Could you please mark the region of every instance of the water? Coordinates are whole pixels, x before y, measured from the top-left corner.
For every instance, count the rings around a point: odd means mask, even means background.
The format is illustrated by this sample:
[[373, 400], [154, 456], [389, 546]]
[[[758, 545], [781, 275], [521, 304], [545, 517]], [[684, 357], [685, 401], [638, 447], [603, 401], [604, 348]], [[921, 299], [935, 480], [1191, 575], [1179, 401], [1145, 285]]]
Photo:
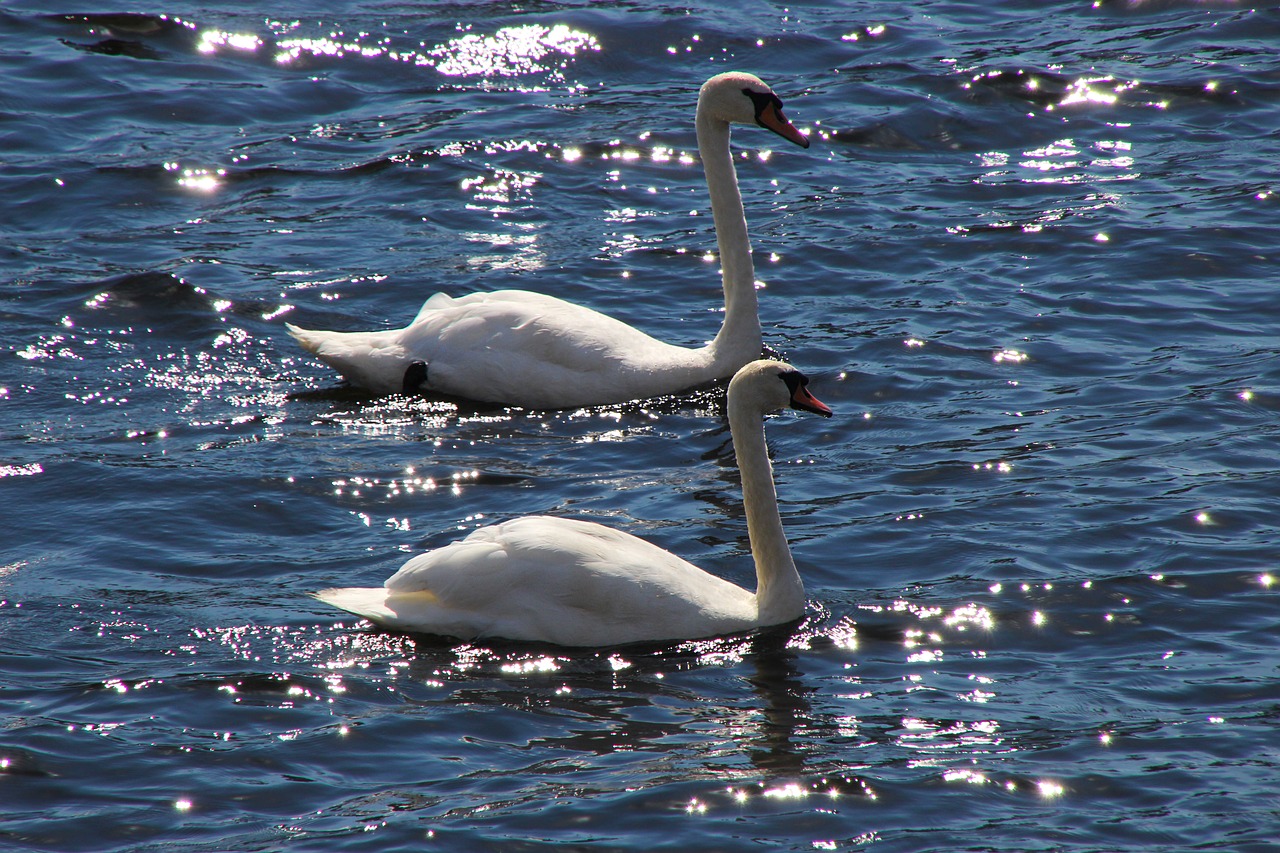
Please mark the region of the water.
[[[596, 4], [282, 4], [247, 10], [176, 1], [143, 14], [91, 17], [20, 0], [0, 7], [0, 216], [3, 551], [0, 555], [0, 838], [5, 849], [62, 851], [653, 850], [1276, 850], [1278, 446], [1280, 416], [1276, 268], [1280, 11], [1273, 5], [1137, 1], [1088, 3]], [[525, 412], [356, 393], [295, 347], [282, 325], [380, 329], [405, 322], [430, 292], [520, 286], [579, 300], [688, 346], [714, 333], [719, 290], [705, 191], [693, 154], [692, 107], [698, 84], [729, 66], [768, 79], [815, 144], [802, 152], [750, 128], [735, 133], [768, 344], [808, 372], [836, 419], [778, 416], [767, 424], [788, 531], [811, 598], [805, 622], [763, 634], [657, 647], [580, 650], [381, 634], [306, 597], [320, 587], [378, 584], [407, 557], [482, 524], [533, 512], [606, 520], [743, 584], [752, 578], [720, 391], [583, 412]]]

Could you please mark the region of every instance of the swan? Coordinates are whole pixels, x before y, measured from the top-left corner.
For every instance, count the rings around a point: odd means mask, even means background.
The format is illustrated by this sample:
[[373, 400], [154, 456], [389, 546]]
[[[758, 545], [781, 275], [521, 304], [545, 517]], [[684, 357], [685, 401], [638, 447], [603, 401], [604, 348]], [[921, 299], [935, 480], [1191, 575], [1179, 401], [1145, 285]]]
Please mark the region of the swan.
[[491, 637], [574, 646], [607, 646], [719, 636], [792, 621], [803, 615], [805, 591], [785, 538], [765, 438], [763, 416], [786, 406], [830, 417], [832, 411], [807, 390], [808, 379], [789, 364], [761, 359], [738, 370], [728, 387], [727, 410], [733, 445], [740, 470], [749, 539], [758, 579], [755, 593], [706, 572], [683, 559], [638, 537], [593, 522], [546, 516], [528, 516], [477, 529], [463, 539], [411, 558], [379, 588], [329, 588], [314, 594], [319, 600], [388, 628], [469, 639]]
[[713, 76], [700, 89], [696, 113], [698, 147], [708, 185], [722, 271], [725, 309], [721, 328], [713, 340], [698, 349], [670, 345], [603, 313], [550, 296], [521, 290], [474, 293], [456, 298], [440, 292], [428, 298], [413, 321], [403, 329], [362, 332], [309, 331], [287, 323], [287, 329], [303, 348], [339, 372], [353, 384], [377, 393], [437, 393], [482, 402], [537, 408], [564, 408], [610, 404], [674, 393], [730, 376], [748, 361], [761, 357], [762, 344], [753, 266], [743, 206], [729, 145], [731, 123], [760, 125], [807, 149], [809, 142], [783, 115], [781, 101], [763, 81], [747, 73], [731, 72]]

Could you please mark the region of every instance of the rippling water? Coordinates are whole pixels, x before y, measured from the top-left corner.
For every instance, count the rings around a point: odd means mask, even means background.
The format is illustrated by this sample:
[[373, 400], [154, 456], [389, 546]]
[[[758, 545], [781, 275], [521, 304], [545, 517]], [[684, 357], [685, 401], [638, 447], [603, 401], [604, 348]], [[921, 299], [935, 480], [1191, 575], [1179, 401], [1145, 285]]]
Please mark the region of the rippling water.
[[[0, 838], [7, 849], [38, 850], [746, 850], [1275, 850], [1277, 777], [1280, 371], [1276, 158], [1280, 136], [1280, 11], [1228, 2], [713, 4], [638, 3], [276, 4], [267, 14], [178, 1], [137, 14], [91, 15], [24, 1], [0, 5], [0, 287], [3, 543], [0, 559]], [[306, 593], [335, 584], [376, 585], [407, 557], [485, 523], [536, 511], [608, 521], [749, 585], [749, 553], [720, 392], [588, 411], [532, 412], [356, 393], [293, 345], [282, 324], [349, 329], [403, 325], [429, 293], [517, 286], [579, 300], [685, 346], [710, 338], [719, 322], [714, 238], [691, 125], [697, 85], [730, 66], [764, 76], [816, 144], [802, 152], [748, 128], [735, 135], [769, 345], [807, 371], [836, 419], [771, 418], [769, 431], [787, 528], [811, 598], [804, 623], [754, 636], [654, 647], [578, 651], [384, 634], [326, 609]]]

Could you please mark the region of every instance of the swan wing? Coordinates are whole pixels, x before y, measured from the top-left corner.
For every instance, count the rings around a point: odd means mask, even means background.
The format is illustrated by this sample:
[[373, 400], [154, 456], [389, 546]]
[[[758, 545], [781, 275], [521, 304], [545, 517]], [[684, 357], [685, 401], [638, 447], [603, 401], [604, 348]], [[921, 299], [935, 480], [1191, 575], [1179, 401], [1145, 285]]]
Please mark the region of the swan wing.
[[412, 322], [416, 323], [424, 319], [430, 312], [443, 309], [457, 301], [455, 298], [443, 292], [437, 292], [427, 299]]

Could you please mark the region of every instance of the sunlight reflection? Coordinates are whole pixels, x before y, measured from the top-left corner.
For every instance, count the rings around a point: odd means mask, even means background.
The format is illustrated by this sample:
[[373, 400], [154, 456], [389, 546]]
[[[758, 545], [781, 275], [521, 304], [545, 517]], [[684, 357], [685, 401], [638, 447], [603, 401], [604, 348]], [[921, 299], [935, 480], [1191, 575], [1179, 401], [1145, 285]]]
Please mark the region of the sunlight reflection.
[[500, 169], [492, 175], [483, 175], [462, 179], [461, 184], [462, 190], [471, 194], [476, 201], [489, 201], [505, 204], [510, 203], [513, 197], [518, 195], [525, 198], [530, 198], [529, 190], [541, 179], [542, 175], [536, 172], [523, 173]]
[[[601, 46], [593, 35], [562, 25], [548, 27], [532, 24], [501, 29], [489, 36], [468, 34], [427, 51], [439, 72], [449, 76], [520, 76], [552, 70], [546, 59], [551, 56], [572, 57], [582, 51], [599, 51]], [[562, 61], [557, 68], [563, 69], [567, 63]]]
[[704, 640], [687, 641], [678, 645], [680, 650], [696, 654], [698, 664], [706, 666], [730, 666], [743, 662], [750, 653], [752, 645], [750, 638], [713, 638]]
[[[877, 792], [864, 780], [848, 776], [824, 777], [809, 782], [797, 781], [755, 782], [754, 788], [730, 787], [723, 790], [732, 802], [739, 807], [747, 803], [753, 796], [782, 801], [801, 801], [816, 797], [826, 800], [835, 800], [848, 795], [862, 795], [873, 801], [878, 798]], [[695, 798], [694, 802], [703, 802]]]
[[65, 335], [45, 335], [40, 337], [39, 341], [15, 352], [17, 356], [25, 360], [36, 360], [60, 358], [79, 361], [84, 359], [66, 344], [68, 340]]
[[226, 170], [221, 168], [212, 169], [208, 168], [184, 168], [175, 162], [166, 162], [163, 167], [168, 171], [178, 173], [177, 185], [183, 188], [208, 193], [212, 192], [220, 188], [227, 174]]
[[1040, 796], [1046, 799], [1052, 799], [1060, 797], [1065, 793], [1065, 788], [1060, 783], [1050, 780], [1040, 780], [1037, 784], [1037, 789]]
[[[645, 237], [632, 233], [624, 233], [612, 232], [598, 253], [602, 258], [617, 259], [626, 254], [640, 250], [648, 246], [661, 245], [665, 242], [661, 234]], [[648, 216], [655, 215], [651, 213], [645, 213], [640, 215]], [[628, 273], [624, 273], [624, 277], [629, 277]]]
[[[962, 634], [971, 628], [988, 632], [996, 628], [996, 618], [990, 609], [973, 603], [960, 605], [948, 610], [936, 605], [926, 606], [903, 600], [894, 601], [891, 608], [894, 613], [910, 613], [922, 622], [940, 618], [944, 627]], [[936, 631], [927, 631], [921, 627], [909, 627], [904, 630], [904, 646], [909, 649], [917, 648], [927, 642], [938, 646], [943, 642], [943, 635]], [[941, 650], [935, 650], [929, 653], [939, 658], [943, 655]], [[993, 593], [999, 592], [999, 584], [990, 588]], [[862, 609], [878, 609], [865, 605]], [[927, 660], [925, 656], [917, 660]]]
[[[410, 469], [407, 476], [400, 478], [383, 478], [357, 475], [336, 478], [331, 481], [332, 493], [337, 496], [362, 497], [379, 491], [382, 499], [389, 500], [421, 492], [430, 493], [442, 488], [451, 488], [454, 493], [459, 493], [461, 485], [479, 480], [481, 472], [477, 470], [457, 471], [440, 480], [434, 477], [417, 475]], [[483, 518], [483, 514], [469, 517], [465, 521]], [[408, 528], [408, 522], [404, 521], [404, 529]]]
[[541, 657], [510, 661], [501, 665], [500, 670], [505, 674], [522, 675], [555, 672], [561, 668], [556, 658], [545, 656]]
[[809, 792], [803, 788], [797, 783], [788, 783], [781, 786], [766, 789], [763, 793], [764, 797], [779, 799], [789, 799], [794, 800], [803, 799], [809, 796]]
[[[535, 233], [515, 235], [491, 232], [467, 232], [462, 235], [469, 242], [486, 245], [497, 248], [512, 247], [515, 254], [507, 252], [491, 252], [466, 256], [466, 263], [471, 267], [493, 270], [530, 272], [542, 269], [546, 262], [546, 256], [539, 246], [539, 235]], [[467, 205], [474, 210], [490, 210], [495, 216], [510, 211], [498, 201], [495, 206], [487, 208], [479, 205]]]
[[860, 28], [849, 33], [841, 36], [841, 41], [854, 42], [858, 41], [862, 38], [876, 38], [882, 36], [887, 30], [887, 25], [883, 24], [877, 24]]
[[211, 54], [224, 47], [242, 51], [255, 51], [263, 46], [264, 42], [256, 36], [251, 34], [235, 34], [211, 29], [201, 33], [197, 49], [200, 53]]
[[971, 603], [957, 608], [944, 618], [944, 624], [951, 628], [962, 632], [972, 627], [987, 631], [993, 630], [995, 626], [995, 618], [989, 609]]
[[918, 718], [907, 717], [900, 721], [901, 732], [894, 738], [898, 745], [927, 756], [913, 761], [913, 766], [924, 766], [936, 763], [941, 756], [954, 754], [957, 750], [972, 751], [976, 749], [989, 750], [1003, 742], [999, 735], [999, 723], [993, 720], [983, 720], [966, 723], [962, 721], [936, 722]]
[[[1008, 182], [1068, 185], [1087, 183], [1091, 185], [1137, 180], [1140, 176], [1130, 142], [1123, 139], [1111, 138], [1084, 145], [1071, 138], [1062, 138], [1045, 145], [1023, 151], [1014, 169], [1009, 168], [1013, 158], [1007, 152], [991, 151], [976, 154], [981, 173], [977, 180], [981, 183], [998, 184]], [[995, 211], [979, 214], [979, 223], [947, 226], [948, 233], [964, 234], [976, 231], [1020, 231], [1024, 233], [1039, 233], [1052, 226], [1123, 204], [1123, 199], [1118, 193], [1096, 191], [1085, 194], [1082, 198], [1042, 210]], [[1094, 239], [1103, 243], [1108, 237], [1101, 233]], [[1112, 126], [1118, 129], [1130, 126], [1117, 123]]]
[[1024, 156], [1028, 158], [1020, 163], [1021, 167], [1045, 171], [1052, 171], [1078, 166], [1079, 162], [1068, 159], [1054, 159], [1074, 157], [1080, 153], [1071, 139], [1065, 139], [1044, 147], [1024, 152]]
[[953, 768], [944, 772], [943, 777], [944, 781], [949, 782], [963, 782], [971, 784], [986, 784], [990, 781], [986, 775], [976, 770], [959, 768]]
[[[485, 416], [461, 417], [456, 404], [422, 397], [388, 397], [376, 401], [366, 402], [351, 411], [339, 410], [326, 413], [319, 418], [323, 422], [337, 425], [343, 432], [369, 436], [389, 436], [408, 432], [418, 436], [425, 430], [440, 430], [452, 424], [487, 422]], [[433, 489], [433, 484], [409, 484]]]
[[[298, 36], [267, 41], [253, 33], [234, 33], [212, 28], [200, 32], [197, 50], [205, 56], [232, 51], [242, 53], [265, 52], [279, 65], [291, 65], [310, 58], [340, 59], [349, 57], [409, 64], [420, 67], [433, 67], [440, 73], [451, 77], [509, 78], [546, 73], [559, 82], [564, 79], [563, 71], [578, 53], [601, 50], [598, 40], [590, 34], [562, 24], [553, 26], [531, 24], [502, 28], [489, 35], [469, 34], [470, 25], [458, 27], [466, 33], [430, 49], [423, 43], [411, 46], [395, 46], [389, 36], [379, 36], [369, 32], [345, 33], [337, 30], [317, 37]], [[289, 25], [268, 21], [268, 25], [281, 35], [297, 29], [297, 23]]]
[[[322, 631], [317, 627], [297, 627], [249, 625], [191, 629], [192, 642], [179, 646], [185, 654], [197, 654], [201, 643], [211, 643], [224, 647], [238, 658], [254, 661], [269, 661], [280, 666], [291, 666], [304, 662], [328, 670], [323, 679], [328, 692], [334, 692], [333, 685], [340, 682], [339, 669], [369, 669], [376, 663], [386, 668], [389, 675], [395, 677], [406, 660], [414, 654], [417, 645], [411, 637], [384, 633], [332, 632]], [[219, 686], [222, 691], [234, 696], [240, 692], [234, 682]], [[280, 683], [287, 683], [289, 678], [286, 672], [272, 677]]]
[[[1048, 112], [1067, 107], [1111, 107], [1117, 105], [1126, 94], [1139, 88], [1139, 81], [1119, 81], [1112, 75], [1084, 76], [1068, 80], [1051, 71], [1035, 73], [1024, 70], [991, 69], [977, 72], [961, 86], [968, 91], [977, 86], [990, 87], [996, 90], [1041, 106]], [[1151, 107], [1165, 108], [1167, 101], [1146, 104]], [[1206, 91], [1214, 90], [1206, 86]]]
[[277, 64], [286, 65], [292, 63], [304, 56], [322, 56], [339, 58], [350, 55], [368, 58], [383, 57], [393, 61], [402, 61], [417, 65], [426, 65], [430, 63], [417, 51], [402, 52], [394, 51], [380, 45], [363, 45], [358, 40], [344, 41], [337, 40], [343, 35], [335, 32], [330, 38], [295, 38], [277, 42], [274, 60]]
[[[1108, 75], [1094, 78], [1081, 78], [1072, 82], [1057, 106], [1069, 106], [1077, 104], [1094, 104], [1108, 106], [1116, 104], [1124, 93], [1134, 89], [1139, 85], [1137, 81], [1117, 82], [1116, 78]], [[1054, 109], [1052, 104], [1047, 109]]]
[[824, 632], [828, 639], [838, 648], [846, 650], [856, 650], [859, 645], [857, 626], [853, 620], [846, 616], [842, 618]]
[[1086, 158], [1073, 139], [1067, 138], [1043, 147], [1022, 152], [1024, 159], [1019, 161], [1018, 167], [1042, 173], [1027, 180], [1036, 183], [1072, 184], [1087, 181], [1126, 181], [1136, 179], [1140, 174], [1130, 171], [1136, 162], [1131, 154], [1132, 144], [1122, 140], [1104, 140], [1093, 143], [1092, 147], [1103, 156], [1091, 156]]

